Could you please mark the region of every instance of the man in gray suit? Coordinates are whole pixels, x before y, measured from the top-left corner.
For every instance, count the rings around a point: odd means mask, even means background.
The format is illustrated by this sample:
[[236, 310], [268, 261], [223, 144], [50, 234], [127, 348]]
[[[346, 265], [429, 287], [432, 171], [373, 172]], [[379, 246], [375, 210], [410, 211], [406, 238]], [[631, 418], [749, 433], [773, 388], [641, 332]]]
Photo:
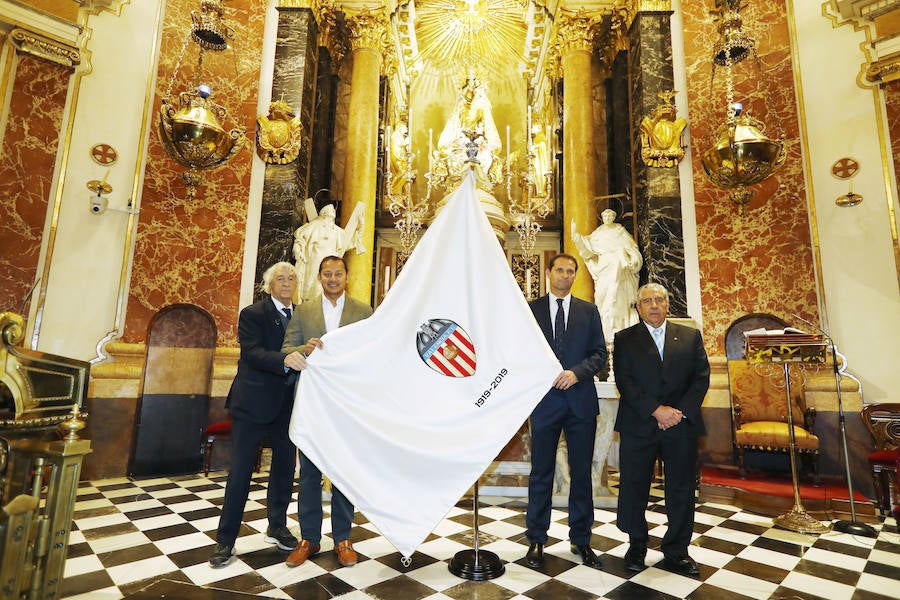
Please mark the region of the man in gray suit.
[[693, 328], [668, 321], [669, 295], [662, 285], [650, 283], [638, 289], [637, 309], [641, 318], [640, 322], [615, 334], [613, 364], [620, 400], [615, 429], [620, 435], [620, 478], [617, 521], [618, 528], [629, 535], [630, 546], [625, 556], [625, 569], [636, 572], [644, 569], [648, 538], [648, 526], [645, 514], [655, 461], [659, 455], [664, 463], [665, 501], [668, 527], [661, 544], [666, 569], [682, 575], [698, 576], [698, 567], [688, 554], [694, 523], [695, 486], [698, 436], [705, 434], [701, 406], [709, 386], [710, 368], [700, 332]]
[[[322, 296], [303, 303], [296, 311], [286, 331], [282, 349], [289, 356], [307, 356], [323, 346], [321, 336], [337, 328], [369, 317], [373, 312], [371, 307], [350, 297], [345, 293], [347, 281], [347, 268], [344, 259], [336, 256], [326, 256], [319, 265], [318, 280], [322, 287]], [[300, 474], [298, 508], [298, 517], [302, 538], [285, 562], [290, 567], [298, 566], [319, 551], [323, 516], [322, 503], [322, 474], [318, 468], [300, 451]], [[354, 507], [336, 487], [332, 486], [331, 516], [334, 551], [341, 565], [350, 566], [356, 564], [358, 558], [349, 539], [353, 519]]]

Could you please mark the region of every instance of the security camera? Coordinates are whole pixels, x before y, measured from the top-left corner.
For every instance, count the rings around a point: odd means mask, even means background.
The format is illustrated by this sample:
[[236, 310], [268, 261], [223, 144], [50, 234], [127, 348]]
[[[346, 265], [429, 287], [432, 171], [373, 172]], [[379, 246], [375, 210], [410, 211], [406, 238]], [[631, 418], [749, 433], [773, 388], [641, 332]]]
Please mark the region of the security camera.
[[90, 209], [91, 213], [99, 215], [103, 213], [107, 210], [108, 204], [108, 199], [100, 195], [95, 195], [91, 197], [90, 204]]

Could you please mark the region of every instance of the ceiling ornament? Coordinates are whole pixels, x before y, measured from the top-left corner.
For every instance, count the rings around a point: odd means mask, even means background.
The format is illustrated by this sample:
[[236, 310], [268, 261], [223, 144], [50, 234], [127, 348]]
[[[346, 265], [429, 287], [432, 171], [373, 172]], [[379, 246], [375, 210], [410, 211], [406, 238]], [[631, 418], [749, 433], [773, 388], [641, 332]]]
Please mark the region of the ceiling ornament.
[[525, 17], [527, 6], [516, 0], [433, 0], [416, 6], [416, 35], [418, 51], [415, 61], [424, 63], [429, 68], [457, 77], [468, 69], [477, 67], [490, 80], [496, 79], [496, 75], [511, 68], [518, 69], [520, 64], [527, 62], [523, 52], [526, 33]]

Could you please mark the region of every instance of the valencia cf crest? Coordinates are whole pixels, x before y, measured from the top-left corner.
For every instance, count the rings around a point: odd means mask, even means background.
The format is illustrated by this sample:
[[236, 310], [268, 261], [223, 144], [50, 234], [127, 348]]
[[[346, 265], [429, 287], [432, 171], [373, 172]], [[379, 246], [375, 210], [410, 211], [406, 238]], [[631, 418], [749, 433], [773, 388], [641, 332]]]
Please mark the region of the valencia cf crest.
[[447, 319], [431, 319], [421, 324], [416, 335], [417, 350], [424, 363], [437, 372], [450, 377], [468, 377], [474, 374], [476, 370], [476, 355], [474, 345], [467, 333], [457, 323]]

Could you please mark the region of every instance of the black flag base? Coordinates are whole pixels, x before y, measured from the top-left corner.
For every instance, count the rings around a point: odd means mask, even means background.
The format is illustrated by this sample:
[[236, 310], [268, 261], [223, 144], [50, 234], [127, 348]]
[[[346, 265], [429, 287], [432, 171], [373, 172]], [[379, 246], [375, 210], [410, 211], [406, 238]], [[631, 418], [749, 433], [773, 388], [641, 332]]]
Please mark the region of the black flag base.
[[497, 554], [490, 551], [468, 549], [457, 552], [450, 562], [448, 568], [451, 573], [463, 579], [475, 581], [484, 581], [496, 578], [504, 574], [505, 568]]
[[484, 581], [496, 578], [504, 574], [505, 567], [496, 553], [479, 549], [478, 511], [479, 503], [479, 486], [477, 478], [473, 490], [473, 529], [474, 549], [463, 550], [456, 553], [448, 566], [449, 571], [454, 575], [467, 580], [478, 581]]
[[866, 537], [876, 538], [878, 534], [876, 530], [870, 525], [853, 520], [841, 520], [834, 522], [832, 528], [833, 530], [852, 535]]

